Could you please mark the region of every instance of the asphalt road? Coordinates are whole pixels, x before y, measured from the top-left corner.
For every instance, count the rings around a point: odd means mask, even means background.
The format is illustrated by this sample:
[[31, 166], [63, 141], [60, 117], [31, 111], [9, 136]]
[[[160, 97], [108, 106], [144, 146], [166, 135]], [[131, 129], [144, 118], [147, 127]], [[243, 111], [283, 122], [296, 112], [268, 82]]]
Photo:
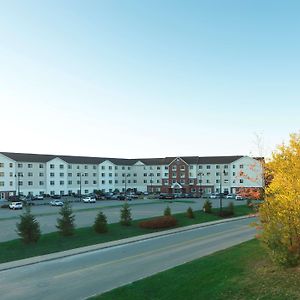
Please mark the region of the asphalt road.
[[[199, 210], [203, 208], [204, 199], [177, 199], [183, 202], [176, 202], [168, 203], [158, 200], [152, 200], [135, 200], [128, 202], [131, 207], [133, 219], [139, 219], [162, 215], [165, 208], [169, 205], [173, 213], [185, 212], [189, 206], [195, 210]], [[119, 222], [120, 218], [120, 207], [125, 203], [123, 201], [110, 200], [112, 201], [100, 201], [96, 203], [86, 204], [88, 203], [75, 203], [72, 205], [75, 216], [75, 223], [77, 227], [83, 227], [92, 226], [95, 218], [100, 209], [106, 214], [108, 222], [111, 223]], [[54, 207], [47, 205], [40, 206], [34, 206], [31, 208], [39, 223], [42, 233], [47, 233], [57, 231], [56, 225], [59, 214], [60, 207]], [[0, 235], [0, 242], [6, 241], [19, 238], [16, 232], [16, 223], [19, 222], [19, 215], [24, 212], [21, 210], [0, 209], [0, 224], [1, 228]], [[219, 199], [211, 199], [214, 208], [219, 206]], [[224, 208], [232, 200], [223, 199]], [[235, 201], [235, 205], [240, 205], [245, 203], [245, 201]]]
[[101, 293], [173, 267], [231, 246], [253, 238], [256, 230], [248, 226], [254, 219], [244, 219], [236, 221], [205, 227], [171, 235], [105, 249], [50, 261], [4, 271], [0, 271], [0, 278], [1, 300], [9, 300], [28, 299], [32, 300], [39, 299], [47, 300], [60, 299], [69, 300], [84, 299], [93, 295]]

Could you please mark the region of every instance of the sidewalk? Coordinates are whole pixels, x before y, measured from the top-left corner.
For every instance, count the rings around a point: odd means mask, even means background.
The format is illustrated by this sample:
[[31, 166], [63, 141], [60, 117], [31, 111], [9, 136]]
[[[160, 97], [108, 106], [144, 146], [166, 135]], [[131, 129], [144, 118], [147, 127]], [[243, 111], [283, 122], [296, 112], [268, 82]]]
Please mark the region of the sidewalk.
[[93, 251], [114, 247], [136, 242], [169, 235], [191, 230], [198, 228], [204, 227], [211, 226], [223, 223], [236, 221], [244, 219], [253, 218], [257, 215], [248, 215], [244, 216], [208, 222], [167, 230], [159, 232], [151, 233], [137, 236], [109, 242], [92, 245], [59, 252], [52, 253], [50, 254], [23, 259], [0, 264], [0, 272], [2, 271], [20, 267], [39, 263], [76, 255]]

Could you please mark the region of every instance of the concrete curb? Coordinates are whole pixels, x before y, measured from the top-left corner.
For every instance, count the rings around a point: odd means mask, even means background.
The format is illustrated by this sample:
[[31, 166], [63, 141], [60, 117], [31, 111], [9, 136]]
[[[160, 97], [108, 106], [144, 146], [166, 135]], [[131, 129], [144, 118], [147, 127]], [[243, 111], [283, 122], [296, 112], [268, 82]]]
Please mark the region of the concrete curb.
[[167, 230], [160, 232], [151, 233], [137, 236], [109, 242], [92, 245], [54, 253], [18, 260], [0, 264], [0, 272], [3, 271], [20, 267], [58, 259], [66, 257], [73, 256], [85, 253], [114, 247], [128, 244], [151, 239], [161, 237], [204, 227], [212, 226], [224, 223], [242, 220], [256, 217], [256, 215], [249, 215], [221, 220], [207, 222], [178, 228]]

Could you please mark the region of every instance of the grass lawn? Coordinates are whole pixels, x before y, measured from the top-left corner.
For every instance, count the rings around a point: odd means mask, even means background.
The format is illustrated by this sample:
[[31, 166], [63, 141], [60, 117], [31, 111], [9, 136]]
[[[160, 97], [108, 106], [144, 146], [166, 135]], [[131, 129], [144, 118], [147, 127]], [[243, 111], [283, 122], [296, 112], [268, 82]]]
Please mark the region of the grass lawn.
[[266, 253], [257, 240], [250, 241], [196, 260], [122, 287], [93, 298], [99, 300], [116, 300], [120, 299], [125, 300], [180, 300], [184, 299], [195, 300], [228, 300], [255, 300], [287, 300], [300, 299], [300, 268], [282, 269], [273, 265], [269, 259]]
[[[74, 235], [70, 237], [62, 237], [56, 232], [42, 235], [38, 243], [29, 245], [23, 244], [20, 239], [0, 243], [0, 263], [26, 258], [41, 255], [62, 251], [85, 246], [117, 240], [158, 231], [158, 230], [143, 229], [138, 226], [138, 224], [141, 220], [133, 221], [132, 226], [122, 226], [118, 223], [108, 224], [108, 232], [104, 234], [97, 234], [91, 227], [77, 228]], [[219, 216], [212, 214], [207, 214], [196, 210], [194, 219], [187, 218], [185, 213], [174, 214], [178, 222], [177, 227], [186, 226], [220, 219]], [[237, 206], [235, 209], [236, 216], [252, 213], [252, 210], [246, 206]], [[92, 225], [94, 220], [90, 220]]]

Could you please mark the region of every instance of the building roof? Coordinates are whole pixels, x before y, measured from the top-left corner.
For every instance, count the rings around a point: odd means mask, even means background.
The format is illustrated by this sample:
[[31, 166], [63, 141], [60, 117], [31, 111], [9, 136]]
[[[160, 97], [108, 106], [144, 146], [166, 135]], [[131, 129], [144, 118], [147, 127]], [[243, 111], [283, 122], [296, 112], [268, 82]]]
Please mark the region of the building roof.
[[[16, 161], [21, 162], [38, 162], [45, 163], [55, 158], [59, 158], [70, 164], [93, 164], [97, 165], [107, 160], [111, 162], [116, 165], [133, 165], [137, 162], [140, 161], [146, 165], [169, 165], [176, 157], [154, 158], [125, 159], [123, 158], [107, 158], [99, 157], [79, 156], [55, 155], [36, 154], [20, 153], [4, 152], [0, 152], [2, 154]], [[193, 156], [178, 156], [188, 164], [228, 164], [233, 162], [243, 157], [242, 155], [238, 155], [234, 156], [209, 156], [205, 157]]]

